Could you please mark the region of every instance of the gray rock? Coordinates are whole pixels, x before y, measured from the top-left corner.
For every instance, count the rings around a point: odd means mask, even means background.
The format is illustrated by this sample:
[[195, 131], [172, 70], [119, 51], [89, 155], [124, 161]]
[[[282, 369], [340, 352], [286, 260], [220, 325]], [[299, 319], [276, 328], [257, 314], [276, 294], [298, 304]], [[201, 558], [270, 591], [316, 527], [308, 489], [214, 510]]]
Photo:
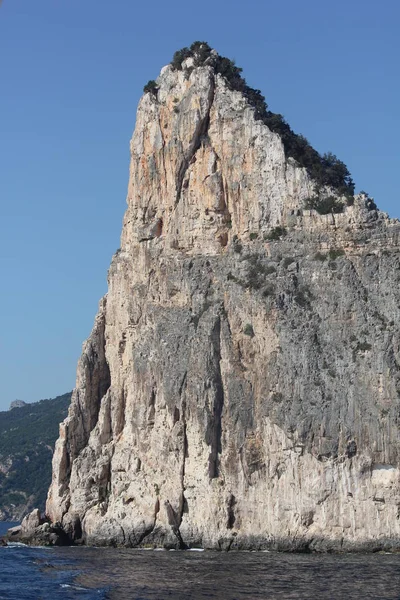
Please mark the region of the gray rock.
[[24, 535], [29, 535], [37, 528], [44, 523], [44, 519], [42, 519], [39, 509], [33, 509], [28, 515], [23, 518], [21, 525], [21, 530]]
[[59, 546], [70, 545], [71, 541], [66, 534], [60, 523], [51, 524], [40, 517], [35, 510], [25, 518], [20, 526], [14, 527], [9, 529], [4, 537], [0, 540], [4, 546], [10, 543], [20, 542], [29, 545]]
[[21, 400], [15, 400], [10, 403], [9, 411], [10, 410], [12, 410], [16, 408], [20, 408], [27, 405], [27, 403]]

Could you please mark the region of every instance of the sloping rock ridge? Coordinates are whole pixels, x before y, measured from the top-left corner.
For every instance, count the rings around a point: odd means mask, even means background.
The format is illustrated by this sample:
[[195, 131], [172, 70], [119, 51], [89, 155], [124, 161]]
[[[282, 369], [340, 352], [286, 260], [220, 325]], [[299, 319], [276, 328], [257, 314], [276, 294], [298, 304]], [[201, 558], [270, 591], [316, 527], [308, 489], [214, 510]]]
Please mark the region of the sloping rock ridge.
[[[53, 476], [46, 509], [52, 522], [60, 522], [70, 539], [88, 544], [182, 546], [230, 549], [254, 548], [337, 550], [397, 548], [400, 538], [400, 452], [399, 221], [389, 219], [362, 193], [349, 202], [334, 189], [323, 189], [296, 160], [286, 155], [281, 137], [265, 124], [243, 93], [234, 89], [213, 66], [189, 56], [180, 68], [165, 66], [156, 82], [140, 101], [132, 143], [129, 187], [120, 248], [114, 256], [109, 271], [107, 295], [101, 300], [93, 331], [84, 346], [68, 417], [61, 425], [53, 461]], [[343, 204], [343, 209], [322, 214], [309, 208], [311, 199], [321, 193]]]

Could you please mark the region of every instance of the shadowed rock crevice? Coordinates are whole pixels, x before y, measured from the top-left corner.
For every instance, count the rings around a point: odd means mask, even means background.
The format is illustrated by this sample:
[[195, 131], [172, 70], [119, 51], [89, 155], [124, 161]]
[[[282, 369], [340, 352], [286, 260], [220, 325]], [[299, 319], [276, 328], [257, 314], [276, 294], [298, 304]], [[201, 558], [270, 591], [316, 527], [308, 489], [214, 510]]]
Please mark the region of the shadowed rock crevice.
[[135, 532], [131, 532], [129, 536], [129, 546], [134, 547], [138, 547], [143, 545], [144, 541], [152, 535], [156, 528], [157, 524], [157, 520], [160, 510], [160, 500], [158, 496], [157, 497], [154, 504], [153, 521], [150, 525], [145, 528], [138, 534]]
[[210, 73], [210, 81], [209, 92], [207, 100], [207, 105], [206, 112], [203, 118], [201, 118], [197, 124], [191, 141], [177, 172], [176, 183], [176, 193], [175, 206], [180, 202], [182, 189], [185, 176], [191, 162], [196, 153], [199, 149], [203, 140], [207, 133], [210, 121], [210, 113], [213, 102], [215, 89], [215, 82], [214, 78]]
[[112, 425], [113, 435], [114, 437], [118, 437], [122, 432], [125, 426], [126, 412], [126, 389], [122, 388], [119, 399], [116, 403], [117, 405], [117, 409], [115, 413], [114, 421]]
[[185, 549], [188, 547], [183, 540], [182, 536], [180, 532], [180, 520], [175, 511], [167, 499], [164, 503], [165, 509], [167, 514], [168, 522], [171, 528], [173, 533], [176, 537], [178, 541], [179, 547], [181, 549]]
[[186, 391], [187, 373], [186, 371], [179, 389], [179, 396], [181, 400], [181, 412], [178, 411], [180, 420], [182, 421], [183, 433], [182, 463], [180, 477], [181, 492], [179, 505], [178, 522], [179, 527], [180, 527], [185, 509], [188, 510], [188, 505], [185, 496], [185, 477], [186, 461], [188, 457], [188, 446], [186, 412], [187, 414], [186, 397], [185, 398]]
[[219, 457], [222, 452], [222, 414], [224, 406], [224, 388], [221, 370], [221, 319], [219, 316], [211, 333], [211, 342], [213, 350], [213, 371], [214, 378], [213, 382], [214, 392], [214, 399], [208, 427], [208, 433], [207, 437], [211, 446], [209, 458], [209, 475], [211, 479], [215, 478], [219, 476]]
[[90, 433], [97, 423], [101, 401], [110, 387], [111, 381], [110, 371], [105, 352], [106, 344], [105, 334], [106, 320], [106, 299], [104, 299], [101, 313], [97, 317], [94, 329], [85, 345], [79, 366], [81, 385], [74, 390], [69, 414], [70, 421], [69, 426], [69, 451], [71, 463], [79, 453], [82, 448], [87, 444]]
[[235, 511], [236, 499], [234, 495], [230, 494], [227, 505], [227, 529], [231, 529], [234, 527], [236, 519], [235, 515]]

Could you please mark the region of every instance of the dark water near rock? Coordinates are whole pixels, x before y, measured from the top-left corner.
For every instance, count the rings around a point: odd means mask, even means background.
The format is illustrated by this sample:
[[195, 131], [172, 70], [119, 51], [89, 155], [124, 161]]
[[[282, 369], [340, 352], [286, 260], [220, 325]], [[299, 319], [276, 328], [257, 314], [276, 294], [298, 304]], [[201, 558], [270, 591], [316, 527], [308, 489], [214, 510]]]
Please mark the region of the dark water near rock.
[[[162, 600], [166, 599], [183, 600], [273, 600], [277, 599], [316, 600], [400, 600], [400, 555], [301, 555], [257, 553], [174, 552], [96, 548], [29, 548], [22, 546], [0, 548], [0, 600], [104, 600]], [[8, 526], [0, 522], [0, 535]]]

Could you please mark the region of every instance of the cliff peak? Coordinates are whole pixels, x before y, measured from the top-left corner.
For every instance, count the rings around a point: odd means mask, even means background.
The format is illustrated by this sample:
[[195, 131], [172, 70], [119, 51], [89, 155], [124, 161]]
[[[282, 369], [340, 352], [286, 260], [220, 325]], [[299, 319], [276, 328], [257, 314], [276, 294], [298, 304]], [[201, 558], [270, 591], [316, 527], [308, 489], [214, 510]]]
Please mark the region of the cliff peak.
[[[249, 86], [242, 74], [242, 69], [236, 65], [235, 61], [220, 55], [205, 42], [196, 41], [189, 47], [176, 51], [170, 64], [171, 68], [175, 71], [184, 71], [185, 78], [189, 78], [195, 69], [199, 67], [209, 67], [215, 76], [220, 75], [230, 90], [240, 92], [254, 111], [254, 118], [263, 122], [272, 131], [280, 135], [285, 151], [285, 155], [294, 159], [301, 166], [305, 167], [317, 184], [317, 192], [324, 188], [329, 188], [345, 198], [345, 202], [349, 205], [353, 204], [354, 183], [346, 165], [329, 152], [321, 156], [309, 143], [305, 137], [294, 133], [282, 115], [270, 111], [264, 97], [260, 91]], [[157, 95], [157, 85], [156, 81], [151, 81], [145, 86], [144, 91]], [[338, 213], [344, 208], [340, 203], [331, 207]]]

